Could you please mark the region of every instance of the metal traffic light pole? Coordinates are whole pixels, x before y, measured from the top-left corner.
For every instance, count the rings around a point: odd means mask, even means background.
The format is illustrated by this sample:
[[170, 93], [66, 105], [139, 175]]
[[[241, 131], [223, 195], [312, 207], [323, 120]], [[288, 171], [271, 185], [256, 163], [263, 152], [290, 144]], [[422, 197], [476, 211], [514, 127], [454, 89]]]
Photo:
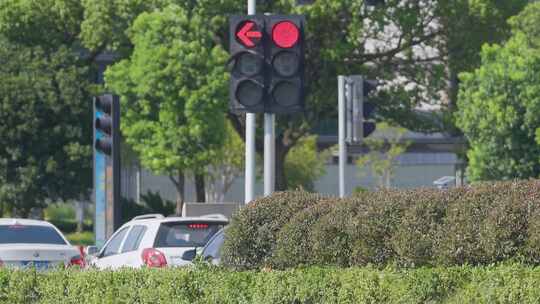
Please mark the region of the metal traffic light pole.
[[[256, 113], [246, 113], [246, 130], [245, 134], [246, 138], [245, 143], [245, 151], [246, 155], [245, 160], [245, 200], [244, 200], [246, 204], [254, 199], [255, 177], [255, 152], [256, 154], [255, 145], [256, 121]], [[248, 7], [247, 12], [248, 15], [254, 15], [256, 12], [256, 0], [248, 0], [247, 3]]]
[[266, 196], [270, 195], [274, 192], [275, 184], [275, 114], [269, 113], [265, 113], [264, 116], [264, 195]]
[[345, 198], [345, 170], [347, 158], [346, 130], [346, 126], [345, 107], [346, 109], [345, 90], [346, 80], [345, 76], [338, 76], [338, 119], [339, 121], [338, 126], [339, 162], [339, 194], [340, 198]]
[[270, 195], [274, 192], [275, 186], [275, 114], [271, 113], [264, 113], [264, 196]]

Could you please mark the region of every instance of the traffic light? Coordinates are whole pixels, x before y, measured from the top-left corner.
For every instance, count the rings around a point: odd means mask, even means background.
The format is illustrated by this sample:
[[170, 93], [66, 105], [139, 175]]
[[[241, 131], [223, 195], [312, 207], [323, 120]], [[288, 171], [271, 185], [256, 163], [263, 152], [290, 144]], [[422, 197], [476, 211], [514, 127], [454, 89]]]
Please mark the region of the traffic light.
[[121, 225], [121, 216], [120, 193], [121, 189], [120, 174], [121, 167], [120, 160], [120, 101], [118, 96], [107, 94], [94, 97], [93, 103], [94, 105], [94, 196], [96, 207], [96, 236], [101, 238], [106, 235], [110, 236]]
[[369, 101], [369, 93], [377, 88], [377, 80], [367, 80], [362, 78], [361, 82], [362, 86], [359, 91], [362, 93], [360, 105], [361, 105], [362, 121], [361, 125], [362, 129], [361, 133], [363, 138], [367, 137], [375, 131], [376, 127], [376, 123], [372, 120], [376, 105], [373, 102]]
[[94, 111], [95, 115], [94, 126], [94, 146], [96, 150], [113, 158], [115, 152], [119, 149], [119, 123], [120, 119], [119, 106], [119, 97], [111, 94], [105, 94], [94, 98]]
[[267, 112], [272, 113], [288, 113], [299, 112], [304, 109], [304, 32], [304, 18], [301, 16], [292, 15], [286, 16], [278, 15], [272, 16], [266, 16], [266, 33], [269, 38], [268, 57], [268, 62], [271, 67], [269, 72], [270, 76], [268, 96]]
[[360, 143], [364, 137], [365, 138], [371, 135], [376, 130], [376, 124], [372, 119], [376, 107], [375, 103], [369, 101], [369, 93], [376, 89], [378, 83], [374, 80], [368, 80], [361, 76], [351, 76], [347, 78], [347, 84], [345, 88], [347, 112], [347, 141], [350, 143]]
[[264, 112], [266, 94], [265, 81], [266, 83], [265, 51], [263, 35], [264, 31], [264, 15], [253, 15], [251, 16], [232, 16], [230, 20], [230, 50], [232, 66], [230, 85], [230, 107], [232, 112], [246, 112], [257, 113]]
[[232, 16], [229, 23], [230, 29], [230, 60], [232, 64], [230, 86], [230, 107], [232, 112], [237, 113], [249, 112], [254, 113], [289, 113], [302, 111], [304, 107], [304, 22], [303, 16], [291, 15], [250, 15], [246, 16]]

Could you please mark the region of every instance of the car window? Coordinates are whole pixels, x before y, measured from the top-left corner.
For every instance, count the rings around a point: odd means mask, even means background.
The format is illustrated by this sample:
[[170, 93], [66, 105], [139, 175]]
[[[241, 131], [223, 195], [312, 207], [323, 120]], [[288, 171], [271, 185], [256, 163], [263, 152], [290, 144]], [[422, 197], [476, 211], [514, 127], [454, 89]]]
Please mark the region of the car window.
[[137, 250], [143, 237], [145, 232], [146, 232], [146, 226], [136, 225], [131, 229], [127, 236], [126, 241], [125, 240], [121, 253]]
[[126, 228], [122, 228], [119, 232], [115, 234], [105, 247], [101, 256], [104, 257], [110, 256], [118, 253], [120, 248], [120, 246], [129, 227], [124, 227]]
[[24, 243], [27, 244], [45, 244], [66, 245], [66, 242], [60, 234], [52, 227], [48, 226], [28, 225], [15, 224], [13, 225], [0, 225], [0, 244]]
[[155, 248], [166, 247], [203, 247], [213, 235], [223, 227], [226, 223], [204, 222], [163, 222], [159, 227], [154, 246]]
[[202, 253], [203, 258], [210, 257], [215, 258], [213, 259], [220, 258], [221, 253], [221, 249], [225, 239], [224, 234], [222, 229], [221, 231], [216, 234], [208, 243]]

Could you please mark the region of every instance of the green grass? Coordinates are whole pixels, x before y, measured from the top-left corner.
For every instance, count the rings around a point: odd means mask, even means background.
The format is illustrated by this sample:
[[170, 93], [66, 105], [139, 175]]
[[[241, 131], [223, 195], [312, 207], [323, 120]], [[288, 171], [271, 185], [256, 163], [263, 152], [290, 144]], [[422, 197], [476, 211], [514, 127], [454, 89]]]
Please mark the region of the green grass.
[[72, 245], [93, 245], [95, 242], [94, 233], [90, 231], [86, 231], [79, 233], [77, 232], [66, 234], [66, 238], [70, 241]]

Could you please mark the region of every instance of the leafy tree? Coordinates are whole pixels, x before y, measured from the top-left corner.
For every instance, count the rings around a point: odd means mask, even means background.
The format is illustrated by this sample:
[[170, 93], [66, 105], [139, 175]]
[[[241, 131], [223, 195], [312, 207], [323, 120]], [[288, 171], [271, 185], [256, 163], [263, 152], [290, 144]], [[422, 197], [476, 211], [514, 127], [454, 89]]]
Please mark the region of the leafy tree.
[[122, 130], [127, 142], [138, 154], [143, 165], [156, 173], [167, 174], [177, 189], [177, 213], [181, 212], [184, 196], [184, 174], [189, 171], [197, 174], [202, 172], [208, 163], [217, 156], [217, 151], [223, 143], [224, 131], [224, 118], [227, 75], [224, 64], [228, 55], [220, 47], [215, 45], [212, 32], [205, 26], [205, 20], [197, 15], [191, 15], [179, 6], [171, 5], [160, 10], [139, 15], [130, 29], [130, 40], [134, 46], [133, 54], [109, 68], [106, 74], [106, 85], [122, 97]]
[[229, 123], [226, 123], [226, 127], [224, 141], [222, 147], [217, 150], [217, 155], [210, 163], [206, 177], [207, 181], [207, 191], [206, 195], [209, 202], [223, 202], [226, 194], [232, 186], [236, 178], [242, 175], [244, 171], [244, 155], [245, 147], [243, 141]]
[[315, 181], [326, 173], [326, 163], [331, 153], [331, 148], [320, 152], [317, 151], [317, 136], [308, 136], [300, 140], [299, 144], [292, 148], [285, 161], [285, 172], [287, 179], [287, 189], [293, 189], [302, 188], [308, 191], [315, 191]]
[[[417, 1], [387, 0], [384, 5], [367, 9], [363, 0], [315, 0], [313, 4], [298, 6], [295, 0], [278, 0], [258, 3], [258, 12], [297, 13], [305, 15], [307, 20], [307, 50], [306, 77], [309, 84], [309, 93], [305, 115], [277, 117], [276, 138], [276, 189], [286, 189], [288, 182], [284, 163], [290, 150], [323, 121], [336, 119], [336, 75], [341, 74], [362, 74], [378, 78], [385, 84], [378, 93], [379, 112], [382, 119], [412, 130], [431, 131], [443, 128], [434, 117], [418, 114], [416, 109], [420, 103], [441, 104], [452, 112], [456, 110], [454, 97], [457, 87], [456, 74], [462, 71], [472, 70], [478, 63], [476, 55], [483, 42], [497, 42], [505, 39], [507, 34], [506, 19], [520, 10], [527, 0], [463, 0]], [[134, 49], [126, 35], [137, 15], [144, 11], [151, 11], [173, 2], [182, 7], [192, 15], [207, 20], [206, 27], [215, 33], [213, 38], [226, 49], [228, 44], [227, 14], [243, 14], [246, 5], [241, 1], [227, 0], [217, 1], [211, 0], [189, 1], [167, 0], [139, 1], [103, 0], [85, 0], [84, 4], [86, 8], [82, 35], [84, 43], [93, 50], [103, 46], [116, 50], [124, 56], [129, 56]], [[243, 137], [245, 122], [243, 117], [230, 115], [230, 119], [238, 133]], [[261, 136], [257, 140], [257, 152], [263, 154], [263, 140]]]
[[79, 66], [72, 51], [64, 47], [50, 53], [39, 47], [30, 47], [18, 45], [2, 39], [0, 43], [0, 97], [0, 185], [0, 201], [6, 208], [13, 209], [16, 215], [26, 217], [33, 207], [43, 207], [47, 200], [60, 200], [77, 199], [88, 193], [91, 182], [91, 100], [88, 88], [88, 69]]
[[365, 145], [369, 148], [369, 152], [358, 159], [356, 163], [359, 169], [370, 168], [372, 173], [378, 180], [378, 188], [391, 188], [391, 179], [394, 175], [395, 171], [395, 162], [398, 156], [404, 153], [410, 144], [410, 142], [402, 140], [407, 129], [396, 127], [392, 127], [387, 124], [383, 123], [378, 125], [380, 134], [384, 134], [384, 138], [369, 137], [364, 140]]
[[0, 72], [2, 80], [0, 87], [0, 117], [2, 121], [0, 129], [0, 202], [17, 215], [26, 216], [31, 208], [43, 206], [48, 199], [53, 200], [84, 199], [92, 182], [91, 165], [91, 87], [92, 63], [99, 52], [81, 52], [79, 40], [80, 26], [84, 16], [84, 9], [79, 1], [69, 0], [5, 0], [0, 3]]
[[529, 0], [512, 0], [508, 1], [486, 0], [453, 0], [451, 1], [441, 1], [439, 9], [439, 22], [442, 27], [440, 38], [435, 40], [433, 46], [437, 49], [445, 68], [442, 79], [444, 91], [441, 98], [446, 101], [442, 104], [445, 117], [444, 122], [445, 129], [451, 133], [459, 133], [452, 118], [453, 113], [459, 110], [457, 103], [457, 97], [459, 89], [458, 74], [464, 72], [469, 72], [478, 67], [480, 60], [480, 53], [482, 46], [486, 43], [502, 43], [510, 37], [510, 28], [507, 22], [508, 18], [517, 14], [528, 4]]
[[461, 74], [462, 86], [459, 95], [457, 123], [469, 141], [470, 148], [467, 154], [469, 161], [468, 173], [470, 181], [538, 177], [540, 170], [540, 161], [538, 156], [540, 149], [537, 134], [540, 127], [540, 57], [540, 47], [537, 27], [540, 22], [540, 3], [528, 5], [525, 11], [511, 20], [513, 28], [513, 37], [503, 45], [487, 45], [483, 47], [481, 55], [481, 66], [472, 72]]

